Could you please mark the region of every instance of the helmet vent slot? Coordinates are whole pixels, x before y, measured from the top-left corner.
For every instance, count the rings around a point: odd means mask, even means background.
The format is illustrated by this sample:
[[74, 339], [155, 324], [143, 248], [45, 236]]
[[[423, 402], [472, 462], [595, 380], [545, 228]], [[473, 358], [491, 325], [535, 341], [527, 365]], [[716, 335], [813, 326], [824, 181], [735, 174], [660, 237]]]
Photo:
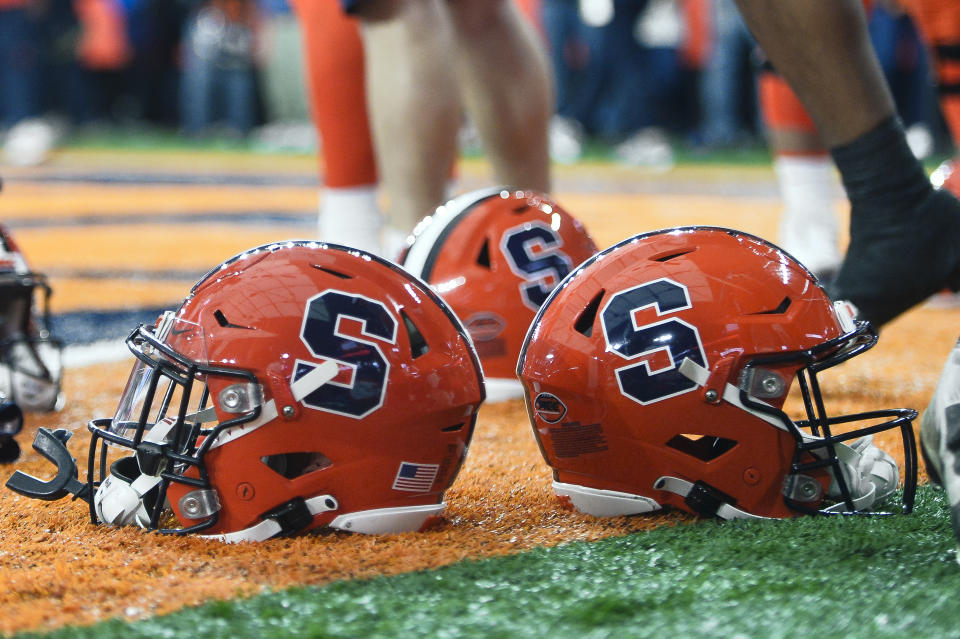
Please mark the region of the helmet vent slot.
[[339, 271], [321, 266], [316, 264], [312, 264], [312, 267], [341, 279], [352, 279], [354, 276]]
[[409, 339], [412, 359], [416, 359], [429, 352], [429, 347], [423, 335], [405, 311], [400, 311]]
[[666, 262], [693, 252], [697, 249], [693, 248], [690, 248], [682, 250], [661, 255], [651, 258], [652, 261], [662, 262]]
[[489, 269], [491, 268], [490, 254], [489, 249], [489, 240], [485, 239], [483, 244], [477, 257], [476, 262], [479, 266]]
[[460, 431], [464, 427], [465, 423], [462, 422], [457, 424], [441, 428], [441, 432], [455, 432]]
[[716, 436], [688, 434], [677, 434], [666, 443], [667, 446], [705, 462], [713, 461], [734, 448], [737, 444], [736, 441]]
[[592, 329], [603, 297], [605, 293], [605, 289], [601, 289], [587, 305], [581, 314], [579, 315], [574, 324], [574, 329], [585, 336], [590, 337], [592, 334]]
[[332, 461], [320, 452], [294, 452], [261, 457], [261, 461], [273, 471], [287, 479], [295, 479], [318, 470], [322, 470], [332, 466]]
[[781, 315], [785, 313], [791, 305], [791, 301], [789, 297], [785, 297], [781, 302], [776, 308], [764, 311], [760, 311], [752, 314], [757, 315], [767, 314], [770, 315]]
[[222, 311], [218, 309], [213, 312], [213, 315], [217, 322], [221, 327], [228, 328], [234, 328], [238, 329], [251, 330], [250, 327], [238, 325], [232, 323], [227, 319]]

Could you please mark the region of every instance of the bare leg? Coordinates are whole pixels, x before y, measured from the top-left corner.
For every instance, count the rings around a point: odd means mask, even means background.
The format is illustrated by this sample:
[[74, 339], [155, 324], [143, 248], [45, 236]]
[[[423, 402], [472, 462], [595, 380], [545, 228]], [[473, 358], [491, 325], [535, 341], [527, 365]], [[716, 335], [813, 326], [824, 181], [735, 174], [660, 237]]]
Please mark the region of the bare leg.
[[862, 0], [737, 0], [741, 14], [775, 68], [784, 76], [806, 107], [816, 124], [827, 147], [843, 145], [872, 129], [895, 113], [894, 104], [867, 34]]
[[769, 0], [737, 0], [745, 19], [774, 66], [789, 83], [813, 119], [840, 172], [851, 206], [850, 244], [835, 281], [827, 288], [833, 298], [851, 300], [864, 318], [879, 326], [946, 287], [960, 289], [960, 203], [946, 191], [934, 191], [923, 168], [910, 151], [889, 91], [868, 40], [861, 0], [792, 0], [786, 3]]
[[468, 110], [478, 128], [498, 181], [515, 186], [550, 192], [548, 141], [548, 124], [553, 111], [553, 87], [546, 55], [531, 26], [520, 14], [512, 0], [447, 0], [454, 28], [460, 86]]
[[449, 60], [453, 45], [449, 21], [440, 0], [371, 0], [363, 5], [364, 25], [362, 31], [366, 59], [368, 104], [379, 175], [389, 197], [389, 214], [391, 225], [406, 232], [444, 200], [446, 185], [457, 150], [456, 144], [461, 112], [456, 79]]

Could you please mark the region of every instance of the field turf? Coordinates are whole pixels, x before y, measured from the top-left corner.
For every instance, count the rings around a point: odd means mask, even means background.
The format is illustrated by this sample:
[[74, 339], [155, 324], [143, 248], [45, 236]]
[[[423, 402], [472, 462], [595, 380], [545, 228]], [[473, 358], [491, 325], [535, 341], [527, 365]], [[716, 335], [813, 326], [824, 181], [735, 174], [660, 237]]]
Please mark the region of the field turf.
[[[879, 518], [807, 518], [788, 521], [717, 524], [674, 515], [596, 520], [561, 509], [549, 492], [549, 473], [539, 457], [520, 401], [483, 407], [464, 471], [447, 495], [446, 522], [427, 533], [368, 538], [343, 534], [288, 539], [237, 547], [90, 525], [81, 503], [37, 503], [0, 491], [0, 632], [100, 637], [402, 637], [426, 635], [441, 637], [956, 637], [960, 569], [940, 490], [922, 485], [914, 515]], [[86, 143], [62, 149], [42, 168], [1, 168], [0, 220], [11, 228], [33, 267], [51, 278], [55, 331], [67, 341], [67, 408], [55, 415], [30, 415], [19, 439], [25, 454], [17, 464], [0, 469], [0, 483], [16, 468], [42, 476], [50, 467], [28, 447], [38, 426], [73, 430], [71, 452], [85, 461], [87, 419], [112, 414], [130, 366], [119, 339], [139, 322], [151, 322], [160, 309], [174, 308], [205, 270], [240, 251], [265, 242], [313, 236], [318, 192], [316, 162], [311, 155], [253, 153], [246, 149], [156, 145]], [[768, 160], [761, 152], [725, 157], [685, 157], [667, 174], [616, 165], [599, 156], [556, 171], [556, 200], [584, 223], [601, 247], [654, 228], [691, 224], [721, 224], [775, 240], [779, 199]], [[960, 326], [960, 307], [942, 302], [913, 310], [885, 328], [877, 348], [825, 375], [828, 407], [838, 412], [897, 406], [924, 408]], [[458, 167], [455, 193], [490, 184], [488, 167], [473, 157]], [[842, 221], [846, 210], [838, 186], [836, 206]]]
[[372, 579], [337, 582], [322, 588], [295, 588], [248, 598], [212, 603], [136, 623], [114, 621], [44, 635], [53, 638], [125, 639], [193, 636], [210, 638], [363, 637], [660, 637], [837, 637], [873, 639], [881, 637], [949, 637], [959, 635], [956, 593], [960, 591], [960, 576], [941, 491], [927, 485], [920, 490], [916, 511], [911, 516], [804, 518], [787, 521], [682, 523], [596, 542], [574, 542], [499, 558], [465, 561], [440, 569]]

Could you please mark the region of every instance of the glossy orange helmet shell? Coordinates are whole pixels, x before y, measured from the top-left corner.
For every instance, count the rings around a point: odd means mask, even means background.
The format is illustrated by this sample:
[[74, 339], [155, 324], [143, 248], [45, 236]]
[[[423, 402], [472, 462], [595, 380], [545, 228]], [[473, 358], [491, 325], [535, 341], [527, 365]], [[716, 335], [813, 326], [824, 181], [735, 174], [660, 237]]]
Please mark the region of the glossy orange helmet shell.
[[[526, 337], [518, 366], [533, 430], [546, 462], [553, 468], [556, 493], [591, 514], [627, 514], [655, 510], [667, 505], [703, 515], [778, 517], [825, 510], [828, 494], [833, 494], [840, 510], [857, 510], [866, 501], [853, 492], [861, 477], [841, 468], [836, 457], [852, 461], [868, 440], [857, 438], [887, 429], [901, 428], [907, 459], [904, 500], [911, 503], [917, 472], [910, 420], [916, 412], [898, 409], [835, 417], [827, 416], [816, 373], [855, 356], [875, 343], [876, 332], [830, 301], [814, 277], [792, 257], [764, 240], [742, 232], [714, 227], [683, 227], [639, 235], [600, 252], [565, 279], [542, 306]], [[782, 410], [789, 390], [799, 385], [808, 415], [795, 421]], [[884, 470], [888, 486], [896, 487], [896, 463]]]
[[[137, 360], [115, 418], [91, 421], [95, 442], [115, 444], [90, 454], [129, 449], [136, 464], [123, 460], [106, 474], [104, 461], [92, 511], [95, 520], [136, 524], [169, 532], [203, 532], [230, 541], [255, 540], [326, 526], [360, 532], [412, 531], [443, 508], [443, 493], [451, 485], [465, 457], [484, 392], [480, 365], [465, 329], [443, 301], [419, 281], [384, 259], [344, 247], [312, 242], [286, 242], [254, 248], [223, 263], [198, 282], [176, 312], [163, 316], [154, 327], [139, 327], [127, 341]], [[127, 482], [141, 494], [140, 503], [128, 503], [129, 491], [123, 484], [111, 495], [103, 488], [108, 479], [114, 484]], [[162, 479], [152, 487], [163, 494], [144, 494], [153, 477]], [[177, 521], [165, 520], [165, 502]]]
[[581, 223], [545, 194], [499, 187], [468, 192], [441, 206], [415, 229], [413, 242], [402, 255], [401, 266], [425, 281], [447, 301], [471, 334], [488, 379], [515, 379], [516, 362], [525, 333], [536, 312], [556, 284], [579, 264], [594, 254], [597, 247]]

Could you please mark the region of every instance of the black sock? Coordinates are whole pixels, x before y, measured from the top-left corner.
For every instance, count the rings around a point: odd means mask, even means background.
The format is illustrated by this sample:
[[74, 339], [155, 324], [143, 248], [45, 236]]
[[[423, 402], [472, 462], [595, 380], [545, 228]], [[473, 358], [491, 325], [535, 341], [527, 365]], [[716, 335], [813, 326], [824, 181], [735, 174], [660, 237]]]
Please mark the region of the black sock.
[[892, 116], [850, 143], [831, 149], [831, 154], [840, 172], [844, 186], [851, 204], [851, 213], [854, 223], [857, 216], [864, 214], [871, 218], [908, 215], [927, 197], [933, 188], [922, 166], [907, 145], [902, 124], [898, 116]]

